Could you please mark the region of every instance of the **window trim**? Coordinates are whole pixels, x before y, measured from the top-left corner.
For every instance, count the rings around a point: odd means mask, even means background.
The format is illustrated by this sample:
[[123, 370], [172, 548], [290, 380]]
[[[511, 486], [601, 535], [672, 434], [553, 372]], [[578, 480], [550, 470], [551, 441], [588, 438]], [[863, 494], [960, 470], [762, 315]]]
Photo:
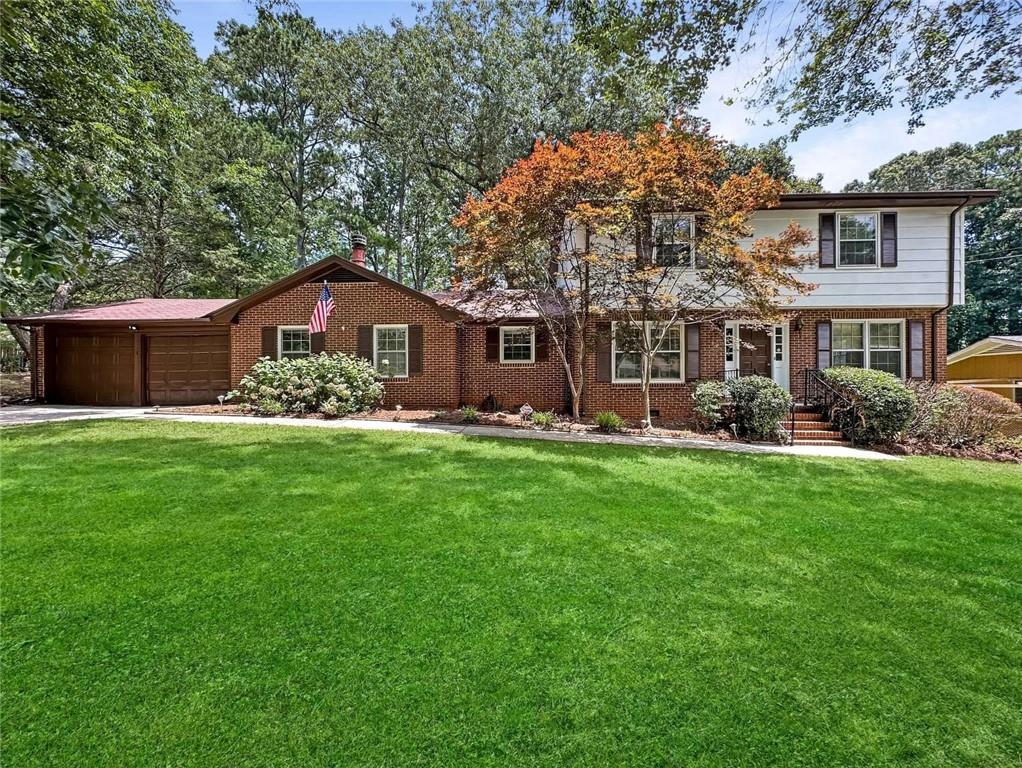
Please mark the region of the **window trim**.
[[651, 258], [653, 266], [659, 266], [657, 256], [656, 233], [657, 225], [661, 219], [668, 219], [675, 220], [683, 218], [687, 219], [689, 223], [689, 231], [690, 235], [688, 240], [689, 248], [689, 258], [686, 264], [680, 263], [673, 265], [665, 266], [669, 269], [690, 269], [695, 267], [695, 260], [696, 238], [695, 234], [696, 218], [694, 213], [682, 212], [684, 213], [661, 213], [654, 216], [653, 227], [653, 241], [651, 251]]
[[[373, 366], [376, 371], [387, 380], [404, 379], [409, 378], [409, 351], [408, 324], [379, 324], [373, 326]], [[405, 347], [404, 351], [405, 361], [405, 374], [385, 376], [379, 371], [378, 362], [378, 330], [386, 330], [388, 329], [403, 329], [405, 333]]]
[[[290, 359], [301, 359], [301, 357], [312, 357], [311, 331], [310, 333], [307, 325], [287, 325], [277, 327], [277, 360]], [[304, 331], [308, 335], [309, 341], [309, 350], [307, 354], [300, 357], [293, 356], [285, 358], [283, 347], [283, 331]]]
[[[536, 355], [536, 335], [534, 326], [526, 325], [519, 325], [517, 326], [499, 326], [499, 363], [505, 365], [513, 365], [517, 366], [534, 364]], [[505, 332], [519, 332], [528, 330], [530, 338], [530, 357], [526, 360], [505, 360]]]
[[[907, 318], [872, 318], [866, 319], [846, 318], [831, 319], [831, 326], [844, 323], [849, 324], [863, 324], [863, 348], [864, 362], [863, 369], [874, 370], [871, 364], [870, 329], [870, 324], [898, 324], [900, 328], [900, 380], [907, 380], [906, 370], [907, 360], [907, 341], [906, 336]], [[845, 351], [833, 349], [833, 332], [832, 330], [831, 353], [832, 357], [835, 351]], [[877, 351], [892, 351], [889, 349]]]
[[[611, 368], [611, 383], [618, 384], [642, 384], [641, 378], [618, 378], [617, 373], [616, 359], [617, 349], [616, 337], [618, 325], [637, 325], [633, 323], [628, 323], [620, 321], [611, 321], [611, 330], [610, 360]], [[684, 383], [686, 379], [685, 362], [686, 357], [684, 323], [676, 322], [671, 325], [678, 327], [680, 336], [679, 341], [680, 370], [679, 377], [666, 379], [662, 378], [650, 380], [651, 385]], [[648, 336], [650, 327], [658, 324], [666, 326], [666, 322], [650, 321], [643, 321], [643, 333]]]
[[[845, 210], [836, 212], [835, 223], [835, 262], [834, 266], [836, 269], [859, 270], [879, 269], [881, 265], [882, 231], [882, 211], [876, 210]], [[874, 264], [841, 264], [841, 218], [845, 216], [857, 216], [859, 215], [871, 215], [875, 218], [874, 255]], [[864, 240], [855, 240], [850, 242], [867, 242]]]

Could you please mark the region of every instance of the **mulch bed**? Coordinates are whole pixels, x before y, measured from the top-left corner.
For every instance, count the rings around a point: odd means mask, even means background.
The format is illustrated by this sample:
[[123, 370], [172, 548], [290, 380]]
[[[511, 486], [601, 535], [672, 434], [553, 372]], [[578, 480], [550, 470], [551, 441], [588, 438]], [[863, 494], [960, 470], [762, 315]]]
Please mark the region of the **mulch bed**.
[[[466, 424], [459, 410], [425, 410], [403, 409], [399, 411], [390, 409], [378, 409], [371, 412], [350, 415], [345, 418], [375, 421], [396, 421], [418, 423]], [[626, 426], [621, 430], [621, 434], [704, 439], [735, 440], [730, 432], [720, 431], [708, 434], [693, 431], [686, 422], [664, 420], [656, 425], [653, 430], [643, 432], [638, 421], [626, 421]], [[159, 408], [160, 412], [168, 412], [213, 415], [251, 416], [256, 415], [243, 406], [232, 404], [171, 407]], [[537, 429], [531, 422], [523, 421], [519, 414], [504, 412], [488, 413], [480, 412], [474, 425], [521, 429]], [[560, 417], [548, 431], [575, 432], [588, 432], [598, 430], [591, 418], [575, 422], [568, 417]], [[293, 418], [318, 419], [330, 418], [318, 413], [290, 416]]]
[[937, 456], [951, 458], [997, 462], [1022, 464], [1022, 444], [1012, 444], [1005, 442], [957, 447], [937, 445], [915, 441], [906, 442], [885, 446], [876, 446], [874, 450], [902, 456]]

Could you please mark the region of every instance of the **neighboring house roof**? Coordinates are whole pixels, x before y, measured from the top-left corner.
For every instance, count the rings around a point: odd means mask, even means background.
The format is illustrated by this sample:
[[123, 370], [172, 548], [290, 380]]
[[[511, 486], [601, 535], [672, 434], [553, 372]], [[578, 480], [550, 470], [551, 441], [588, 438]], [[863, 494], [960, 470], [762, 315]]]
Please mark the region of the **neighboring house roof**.
[[[505, 319], [536, 319], [540, 317], [540, 312], [532, 292], [514, 289], [493, 289], [489, 290], [454, 290], [430, 293], [438, 302], [459, 312], [473, 320], [480, 321], [493, 321]], [[552, 299], [542, 306], [548, 314], [556, 312], [560, 306]]]
[[948, 359], [949, 364], [961, 361], [977, 355], [1010, 353], [1015, 352], [1022, 353], [1022, 335], [994, 335], [976, 342], [956, 352], [949, 354]]
[[18, 322], [32, 324], [79, 321], [90, 322], [117, 321], [122, 322], [153, 322], [194, 321], [205, 320], [208, 314], [231, 303], [231, 299], [140, 298], [127, 301], [17, 317], [3, 318], [7, 322]]
[[330, 256], [279, 280], [248, 296], [227, 303], [223, 306], [210, 312], [208, 316], [213, 322], [223, 322], [229, 320], [239, 313], [302, 284], [329, 274], [340, 268], [358, 277], [385, 285], [419, 300], [434, 307], [445, 319], [452, 320], [459, 319], [459, 313], [452, 308], [439, 302], [434, 296], [417, 290], [337, 256]]
[[990, 189], [974, 189], [970, 190], [947, 190], [920, 192], [865, 192], [843, 193], [790, 193], [780, 195], [780, 204], [774, 208], [787, 209], [869, 207], [919, 207], [985, 203], [997, 197], [1000, 192]]

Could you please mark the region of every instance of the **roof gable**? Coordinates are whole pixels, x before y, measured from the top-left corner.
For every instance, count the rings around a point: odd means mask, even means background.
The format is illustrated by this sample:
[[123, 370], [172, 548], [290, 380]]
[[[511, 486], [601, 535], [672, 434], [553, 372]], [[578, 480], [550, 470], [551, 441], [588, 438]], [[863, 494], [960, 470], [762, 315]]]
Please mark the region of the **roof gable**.
[[209, 313], [209, 318], [215, 322], [231, 321], [237, 314], [305, 283], [324, 280], [331, 282], [376, 282], [404, 293], [432, 307], [446, 320], [452, 321], [462, 318], [461, 313], [438, 302], [434, 297], [360, 266], [338, 256], [330, 256], [264, 287], [260, 290]]
[[956, 363], [974, 356], [988, 354], [1022, 353], [1022, 336], [1003, 335], [1005, 336], [990, 336], [948, 355], [948, 363]]

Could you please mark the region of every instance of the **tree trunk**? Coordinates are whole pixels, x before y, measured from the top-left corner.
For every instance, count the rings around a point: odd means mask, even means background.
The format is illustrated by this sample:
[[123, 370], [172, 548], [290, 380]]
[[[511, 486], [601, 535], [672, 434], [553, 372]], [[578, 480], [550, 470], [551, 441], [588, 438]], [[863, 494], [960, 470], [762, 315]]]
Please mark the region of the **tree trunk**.
[[23, 352], [29, 360], [31, 365], [31, 335], [29, 330], [22, 326], [12, 324], [7, 327]]

